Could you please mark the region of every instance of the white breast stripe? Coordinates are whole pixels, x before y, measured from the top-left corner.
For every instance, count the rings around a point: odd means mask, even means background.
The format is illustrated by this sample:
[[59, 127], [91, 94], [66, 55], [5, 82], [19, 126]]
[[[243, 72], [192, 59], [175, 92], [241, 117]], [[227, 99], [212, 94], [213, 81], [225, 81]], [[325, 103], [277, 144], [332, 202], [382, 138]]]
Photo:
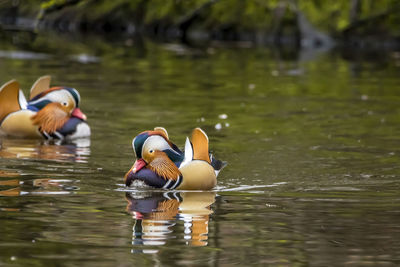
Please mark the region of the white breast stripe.
[[46, 139], [50, 140], [53, 138], [51, 136], [44, 131], [42, 133], [45, 137]]
[[63, 140], [64, 138], [64, 136], [58, 132], [56, 132], [58, 131], [54, 132], [54, 136], [55, 134], [59, 139]]
[[180, 185], [182, 178], [182, 177], [180, 174], [177, 178], [177, 180], [174, 184], [170, 189], [174, 189]]
[[165, 192], [164, 194], [163, 192], [163, 195], [166, 199], [171, 200], [171, 199], [168, 194], [169, 194], [169, 192]]
[[167, 189], [169, 185], [172, 181], [173, 180], [168, 180], [168, 182], [161, 188], [166, 189]]

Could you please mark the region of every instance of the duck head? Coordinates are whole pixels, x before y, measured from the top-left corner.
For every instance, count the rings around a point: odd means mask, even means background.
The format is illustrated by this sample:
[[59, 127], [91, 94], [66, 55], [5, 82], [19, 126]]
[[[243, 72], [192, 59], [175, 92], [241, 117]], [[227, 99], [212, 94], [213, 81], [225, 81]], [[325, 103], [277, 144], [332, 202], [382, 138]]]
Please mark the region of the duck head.
[[154, 131], [146, 131], [141, 133], [133, 139], [132, 146], [137, 159], [130, 170], [125, 175], [125, 183], [128, 187], [135, 179], [143, 180], [147, 184], [153, 186], [162, 187], [165, 183], [166, 180], [178, 181], [181, 174], [178, 168], [183, 160], [184, 155], [175, 144], [169, 141], [167, 132], [164, 128], [156, 127]]
[[85, 122], [87, 118], [79, 108], [80, 96], [76, 89], [67, 87], [52, 87], [32, 98], [28, 103], [28, 109], [38, 112], [31, 118], [34, 125], [37, 125], [41, 131], [50, 134], [54, 133], [58, 129], [62, 128], [67, 123], [70, 118], [75, 118]]

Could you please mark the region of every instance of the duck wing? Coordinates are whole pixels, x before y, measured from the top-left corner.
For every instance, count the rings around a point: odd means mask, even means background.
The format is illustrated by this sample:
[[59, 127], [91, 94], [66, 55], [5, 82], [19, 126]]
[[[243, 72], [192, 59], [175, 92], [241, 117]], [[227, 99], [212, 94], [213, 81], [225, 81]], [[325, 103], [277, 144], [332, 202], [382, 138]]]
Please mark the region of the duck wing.
[[195, 128], [192, 133], [191, 144], [192, 142], [193, 152], [193, 159], [196, 160], [203, 160], [209, 162], [207, 163], [211, 163], [211, 161], [209, 155], [209, 141], [208, 137], [205, 132], [201, 129], [199, 128]]
[[24, 96], [21, 90], [20, 91], [20, 86], [18, 82], [16, 80], [12, 80], [4, 84], [0, 89], [0, 123], [11, 113], [21, 110], [22, 108], [26, 108], [26, 101]]
[[54, 133], [56, 130], [60, 128], [68, 121], [69, 117], [68, 113], [64, 110], [62, 108], [61, 104], [56, 102], [48, 104], [42, 109], [32, 116], [32, 120], [33, 124], [39, 126], [40, 130], [50, 134]]
[[36, 96], [44, 92], [50, 88], [51, 76], [47, 75], [39, 78], [38, 79], [32, 86], [30, 91], [30, 95], [29, 99], [31, 100], [32, 99]]

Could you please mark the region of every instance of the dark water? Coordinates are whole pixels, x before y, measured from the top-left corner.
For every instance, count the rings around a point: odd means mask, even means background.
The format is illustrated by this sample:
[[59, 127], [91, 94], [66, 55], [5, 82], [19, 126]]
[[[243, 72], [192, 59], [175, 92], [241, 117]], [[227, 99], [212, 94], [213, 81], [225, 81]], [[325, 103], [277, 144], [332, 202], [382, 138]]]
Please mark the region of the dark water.
[[[192, 265], [219, 266], [244, 265], [313, 266], [396, 266], [400, 264], [400, 54], [393, 52], [363, 55], [356, 52], [292, 53], [261, 48], [237, 48], [216, 46], [206, 49], [196, 49], [173, 45], [131, 41], [113, 43], [88, 38], [82, 41], [43, 36], [28, 42], [25, 35], [2, 41], [0, 55], [0, 75], [2, 83], [14, 78], [19, 80], [26, 94], [37, 77], [46, 74], [53, 75], [53, 85], [66, 85], [78, 88], [82, 97], [82, 110], [88, 115], [93, 134], [91, 139], [69, 144], [57, 144], [30, 140], [0, 139], [0, 265], [35, 266], [161, 266]], [[122, 177], [134, 161], [131, 145], [132, 138], [140, 131], [163, 125], [175, 143], [181, 147], [193, 128], [199, 125], [208, 133], [213, 154], [229, 163], [219, 176], [217, 188], [211, 192], [167, 192], [138, 188], [125, 189]]]

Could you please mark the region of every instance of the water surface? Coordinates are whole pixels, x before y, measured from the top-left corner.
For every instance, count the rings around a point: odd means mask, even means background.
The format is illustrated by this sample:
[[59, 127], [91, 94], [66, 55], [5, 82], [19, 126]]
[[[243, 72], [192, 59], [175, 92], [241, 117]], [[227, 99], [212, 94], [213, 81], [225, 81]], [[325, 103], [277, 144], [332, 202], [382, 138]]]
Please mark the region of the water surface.
[[[400, 157], [399, 143], [400, 139], [400, 55], [394, 51], [377, 54], [333, 51], [323, 53], [291, 52], [262, 48], [238, 48], [216, 44], [208, 48], [190, 48], [174, 44], [156, 44], [146, 41], [129, 40], [118, 42], [110, 42], [89, 37], [76, 40], [70, 38], [39, 36], [32, 41], [26, 36], [17, 36], [0, 44], [0, 75], [2, 83], [14, 78], [19, 80], [26, 95], [32, 83], [41, 75], [52, 74], [54, 85], [67, 85], [79, 89], [82, 99], [81, 108], [88, 116], [92, 131], [92, 139], [66, 144], [40, 141], [1, 138], [0, 154], [0, 265], [99, 266], [121, 265], [168, 266], [184, 265], [227, 266], [243, 264], [291, 266], [339, 266], [348, 265], [395, 266], [400, 264]], [[171, 140], [181, 147], [193, 128], [199, 126], [207, 132], [214, 155], [229, 162], [218, 178], [218, 186], [211, 192], [175, 192], [123, 187], [123, 176], [134, 161], [130, 140], [138, 133], [161, 125], [168, 129]]]

